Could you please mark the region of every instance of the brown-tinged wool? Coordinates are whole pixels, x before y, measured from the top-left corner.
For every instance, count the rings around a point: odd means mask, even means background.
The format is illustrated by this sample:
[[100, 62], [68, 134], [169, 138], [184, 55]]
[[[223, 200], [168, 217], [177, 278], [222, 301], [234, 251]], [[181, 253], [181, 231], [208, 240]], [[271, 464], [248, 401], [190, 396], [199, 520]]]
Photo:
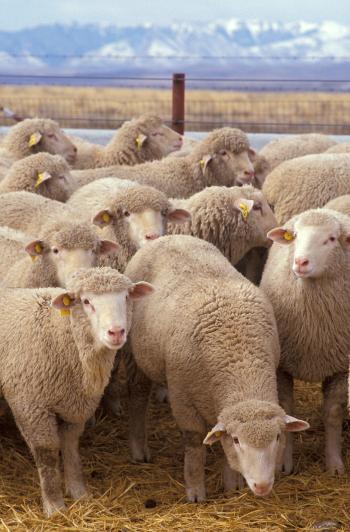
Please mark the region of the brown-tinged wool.
[[[111, 188], [110, 193], [107, 194], [105, 186], [100, 186], [98, 181], [90, 184], [77, 191], [68, 202], [68, 206], [80, 215], [87, 220], [92, 220], [95, 215], [100, 211], [106, 209], [112, 214], [112, 223], [100, 230], [100, 235], [104, 238], [111, 240], [116, 240], [121, 246], [123, 250], [114, 257], [110, 258], [101, 258], [100, 265], [109, 265], [123, 272], [127, 263], [137, 250], [136, 246], [129, 236], [129, 225], [125, 217], [124, 212], [136, 213], [144, 210], [149, 209], [166, 214], [172, 207], [170, 200], [160, 191], [152, 187], [132, 183], [126, 187], [119, 188], [117, 179], [112, 179], [117, 185], [115, 189]], [[108, 178], [100, 180], [103, 182], [108, 182]], [[165, 217], [163, 222], [166, 223]], [[82, 189], [86, 189], [87, 193]]]
[[[52, 154], [60, 154], [66, 158], [68, 162], [73, 162], [75, 158], [75, 153], [74, 146], [59, 127], [58, 123], [52, 120], [45, 118], [30, 118], [22, 121], [11, 127], [3, 139], [0, 147], [14, 160], [21, 159], [42, 151], [47, 151]], [[30, 136], [38, 131], [42, 136], [42, 140], [37, 144], [30, 147], [29, 142]], [[56, 136], [58, 140], [57, 144], [53, 145], [47, 137], [47, 135], [52, 133]], [[61, 151], [55, 151], [55, 148]]]
[[30, 235], [38, 235], [46, 224], [56, 221], [58, 218], [63, 219], [77, 219], [78, 213], [74, 212], [68, 205], [39, 195], [24, 191], [19, 191], [0, 194], [0, 225], [5, 225], [24, 232]]
[[337, 144], [336, 144], [333, 146], [332, 146], [326, 150], [326, 153], [349, 153], [350, 151], [350, 143], [348, 142], [341, 142]]
[[[292, 271], [294, 244], [282, 245], [274, 243], [270, 251], [260, 286], [271, 301], [276, 318], [281, 345], [281, 356], [280, 367], [295, 378], [311, 382], [319, 382], [335, 374], [348, 371], [349, 361], [350, 331], [347, 318], [350, 314], [350, 262], [347, 253], [339, 243], [330, 255], [324, 275], [317, 278], [297, 278]], [[350, 235], [350, 219], [346, 216], [328, 209], [316, 209], [300, 214], [287, 222], [283, 227], [293, 232], [296, 221], [308, 226], [327, 225], [327, 235], [331, 229], [335, 235]]]
[[252, 183], [256, 188], [261, 189], [266, 178], [269, 173], [272, 169], [269, 162], [264, 156], [259, 153], [257, 153], [252, 160], [254, 168], [255, 175]]
[[187, 235], [175, 235], [162, 237], [141, 248], [130, 261], [125, 271], [131, 280], [145, 279], [155, 287], [155, 291], [147, 299], [147, 305], [140, 301], [134, 308], [132, 329], [130, 333], [130, 348], [138, 366], [150, 381], [168, 384], [172, 411], [181, 430], [199, 434], [200, 442], [209, 427], [214, 426], [223, 414], [227, 422], [227, 412], [233, 412], [229, 422], [238, 424], [245, 416], [248, 407], [247, 402], [254, 401], [254, 414], [257, 419], [265, 419], [269, 404], [271, 417], [282, 412], [278, 406], [276, 382], [276, 369], [279, 359], [279, 346], [276, 326], [271, 306], [266, 296], [233, 268], [217, 248], [202, 240]]
[[[72, 172], [77, 183], [85, 184], [100, 178], [113, 176], [118, 178], [136, 181], [142, 184], [152, 186], [162, 191], [169, 197], [186, 198], [208, 186], [218, 185], [227, 186], [235, 185], [235, 181], [238, 173], [243, 171], [242, 164], [247, 166], [249, 160], [242, 162], [240, 157], [249, 149], [248, 137], [242, 131], [232, 128], [221, 128], [212, 132], [194, 148], [192, 152], [186, 156], [181, 158], [166, 157], [160, 161], [149, 162], [132, 167], [122, 166], [114, 166], [101, 169]], [[211, 162], [204, 168], [203, 163], [206, 156], [212, 156]], [[226, 150], [228, 155], [220, 155], [221, 150]]]
[[[151, 136], [151, 133], [162, 126], [162, 120], [158, 117], [150, 115], [142, 115], [141, 117], [125, 122], [116, 132], [110, 141], [105, 147], [96, 145], [83, 141], [77, 142], [78, 152], [77, 159], [73, 167], [77, 169], [87, 169], [112, 166], [113, 165], [134, 165], [153, 160], [162, 158], [163, 153], [158, 143], [154, 142]], [[149, 136], [147, 140], [139, 149], [136, 143], [136, 139], [141, 135]], [[173, 133], [174, 139], [180, 136]]]
[[24, 249], [25, 245], [32, 239], [29, 236], [21, 232], [5, 226], [0, 226], [0, 282], [8, 272], [10, 267], [16, 263], [20, 259], [26, 256]]
[[77, 189], [71, 196], [67, 202], [70, 208], [75, 210], [80, 211], [92, 216], [102, 209], [110, 199], [118, 194], [122, 189], [130, 187], [140, 186], [137, 182], [124, 179], [120, 179], [112, 177], [105, 177], [92, 182]]
[[[50, 513], [63, 505], [59, 453], [63, 451], [66, 487], [74, 498], [86, 494], [82, 476], [78, 447], [79, 438], [86, 422], [94, 413], [110, 377], [116, 352], [95, 342], [95, 333], [76, 293], [70, 293], [76, 304], [72, 307], [70, 316], [61, 316], [59, 311], [51, 307], [52, 299], [63, 293], [62, 289], [43, 288], [39, 289], [1, 289], [0, 294], [0, 305], [2, 309], [0, 336], [0, 382], [2, 395], [10, 406], [16, 422], [34, 456], [41, 478], [41, 485], [52, 506], [45, 506], [46, 512]], [[108, 277], [105, 271], [94, 268], [87, 271], [77, 283], [80, 291], [84, 289], [83, 278], [89, 290], [93, 285], [99, 294], [104, 292], [99, 286], [108, 280], [108, 291], [111, 286], [125, 286], [120, 274], [114, 270]], [[127, 332], [131, 326], [131, 302], [126, 302], [127, 308]]]
[[324, 134], [312, 133], [308, 134], [302, 134], [290, 137], [277, 139], [270, 142], [261, 149], [259, 153], [265, 157], [269, 163], [272, 170], [284, 161], [310, 154], [315, 154], [324, 152], [337, 143], [334, 140]]
[[[5, 241], [0, 240], [1, 270], [3, 272], [2, 286], [20, 288], [24, 288], [55, 287], [62, 286], [62, 281], [59, 277], [57, 263], [54, 261], [50, 250], [54, 247], [70, 250], [75, 249], [91, 250], [93, 254], [92, 257], [96, 256], [95, 261], [91, 260], [97, 264], [100, 246], [100, 240], [97, 235], [94, 227], [84, 223], [80, 223], [61, 220], [45, 226], [39, 235], [39, 239], [42, 243], [43, 253], [33, 261], [27, 253], [23, 254], [23, 249], [26, 243], [33, 239], [26, 238], [26, 242], [22, 244], [22, 249], [18, 250], [18, 245], [16, 241]], [[10, 256], [6, 249], [11, 249], [13, 250]], [[17, 252], [17, 257], [14, 264], [15, 253], [14, 248]]]
[[[0, 183], [0, 194], [9, 192], [20, 191], [21, 190], [41, 195], [58, 201], [65, 202], [71, 194], [73, 188], [71, 183], [72, 179], [69, 166], [65, 159], [59, 155], [52, 155], [45, 152], [42, 152], [17, 161], [16, 161], [7, 172], [4, 178]], [[50, 173], [51, 177], [49, 180], [42, 182], [38, 187], [36, 184], [39, 174], [45, 172]]]
[[350, 193], [350, 154], [313, 154], [286, 161], [273, 170], [267, 177], [263, 186], [262, 190], [267, 200], [274, 208], [275, 215], [279, 224], [283, 224], [293, 216], [306, 210], [322, 207], [329, 201], [338, 196]]
[[350, 194], [346, 194], [348, 195], [339, 196], [330, 201], [324, 206], [325, 208], [334, 210], [342, 213], [348, 216], [350, 216]]
[[67, 284], [67, 289], [75, 294], [76, 296], [80, 296], [82, 292], [105, 293], [118, 292], [129, 289], [132, 285], [132, 282], [125, 276], [108, 267], [96, 268], [96, 275], [91, 276], [91, 271], [88, 269], [80, 269], [72, 274]]
[[[176, 234], [188, 234], [205, 240], [215, 245], [234, 266], [251, 249], [258, 246], [268, 246], [267, 232], [276, 226], [276, 220], [262, 193], [262, 192], [249, 185], [239, 187], [209, 187], [185, 200], [176, 200], [176, 206], [187, 210], [191, 213], [191, 220], [181, 225], [169, 224], [167, 233]], [[241, 198], [253, 200], [257, 209], [252, 208], [246, 220], [235, 203]]]

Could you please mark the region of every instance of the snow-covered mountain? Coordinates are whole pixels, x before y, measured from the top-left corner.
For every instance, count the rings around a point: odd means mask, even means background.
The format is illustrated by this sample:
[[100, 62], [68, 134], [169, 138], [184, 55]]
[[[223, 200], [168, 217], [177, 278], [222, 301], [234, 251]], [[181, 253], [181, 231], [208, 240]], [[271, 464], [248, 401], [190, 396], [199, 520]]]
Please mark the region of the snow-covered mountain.
[[160, 26], [149, 24], [126, 27], [90, 25], [48, 25], [12, 32], [0, 31], [0, 73], [61, 72], [115, 72], [119, 69], [123, 72], [169, 72], [177, 68], [191, 72], [231, 72], [236, 64], [244, 65], [247, 71], [258, 71], [268, 65], [269, 72], [274, 68], [283, 69], [282, 65], [293, 64], [312, 64], [314, 69], [321, 64], [340, 65], [350, 60], [350, 26], [330, 21], [319, 23], [294, 22], [288, 23], [232, 19], [204, 24], [191, 24], [185, 23]]

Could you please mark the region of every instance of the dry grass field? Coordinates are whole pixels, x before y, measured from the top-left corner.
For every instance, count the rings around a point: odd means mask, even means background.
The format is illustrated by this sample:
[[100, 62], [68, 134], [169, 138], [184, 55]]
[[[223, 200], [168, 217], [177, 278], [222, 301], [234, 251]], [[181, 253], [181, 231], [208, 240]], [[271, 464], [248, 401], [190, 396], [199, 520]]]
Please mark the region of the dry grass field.
[[[338, 134], [350, 134], [350, 94], [342, 93], [310, 92], [240, 92], [205, 90], [186, 90], [186, 130], [191, 131], [203, 131], [226, 125], [241, 127], [249, 132], [268, 132], [295, 133], [315, 131]], [[66, 87], [56, 86], [9, 86], [5, 85], [0, 87], [0, 106], [10, 107], [20, 115], [29, 116], [47, 116], [58, 120], [65, 127], [104, 128], [116, 128], [126, 119], [144, 113], [158, 114], [170, 122], [171, 114], [171, 91], [162, 89]], [[0, 118], [0, 125], [11, 125], [13, 121]]]
[[[66, 514], [58, 515], [48, 520], [41, 513], [39, 484], [36, 470], [29, 452], [16, 429], [9, 420], [1, 419], [0, 474], [0, 530], [9, 532], [38, 531], [121, 532], [215, 532], [219, 531], [242, 532], [264, 531], [269, 532], [280, 532], [328, 530], [350, 531], [350, 475], [349, 434], [345, 427], [344, 447], [348, 472], [343, 478], [331, 477], [323, 472], [323, 432], [321, 420], [319, 386], [298, 384], [297, 390], [296, 414], [310, 422], [312, 429], [296, 436], [295, 461], [295, 474], [277, 480], [272, 494], [266, 499], [257, 498], [246, 489], [225, 495], [222, 490], [220, 466], [221, 460], [220, 448], [217, 444], [209, 451], [206, 471], [208, 502], [197, 505], [185, 501], [183, 482], [183, 457], [180, 433], [175, 426], [167, 405], [152, 403], [149, 424], [149, 434], [153, 460], [152, 464], [138, 465], [130, 463], [127, 440], [127, 414], [118, 419], [99, 414], [97, 424], [82, 437], [81, 448], [84, 470], [92, 497], [84, 502], [66, 501], [69, 508]], [[146, 508], [145, 503], [151, 499], [153, 508]], [[127, 408], [125, 394], [123, 408]]]

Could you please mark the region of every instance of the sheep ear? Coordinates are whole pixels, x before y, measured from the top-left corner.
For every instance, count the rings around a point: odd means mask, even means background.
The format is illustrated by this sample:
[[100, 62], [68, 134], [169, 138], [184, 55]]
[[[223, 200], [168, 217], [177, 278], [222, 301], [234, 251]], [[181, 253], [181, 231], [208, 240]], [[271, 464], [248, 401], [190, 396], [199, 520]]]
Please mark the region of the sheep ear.
[[200, 160], [200, 164], [202, 171], [203, 175], [204, 175], [208, 166], [213, 159], [213, 156], [211, 155], [206, 155]]
[[104, 256], [105, 255], [113, 255], [117, 254], [120, 250], [120, 246], [118, 243], [108, 240], [101, 240], [100, 243], [100, 247], [99, 251], [100, 255]]
[[129, 290], [129, 295], [131, 299], [139, 299], [145, 296], [149, 295], [155, 291], [155, 289], [150, 283], [144, 282], [138, 282], [133, 284], [133, 285]]
[[243, 219], [246, 221], [254, 205], [254, 201], [249, 199], [243, 198], [239, 198], [234, 201], [234, 207], [238, 209], [241, 213]]
[[211, 445], [216, 442], [220, 440], [222, 436], [226, 434], [226, 429], [223, 423], [222, 422], [218, 422], [208, 433], [205, 438], [203, 442], [203, 444], [207, 445]]
[[30, 256], [33, 261], [37, 259], [36, 258], [44, 253], [44, 245], [43, 241], [39, 240], [33, 240], [26, 245], [24, 249]]
[[280, 244], [289, 244], [295, 239], [295, 235], [290, 231], [284, 228], [279, 227], [271, 230], [267, 233], [267, 237], [274, 242], [276, 242]]
[[61, 316], [65, 316], [70, 314], [70, 310], [77, 302], [74, 296], [73, 295], [66, 292], [66, 293], [61, 294], [55, 298], [51, 301], [51, 307], [56, 308], [54, 309], [60, 310]]
[[37, 178], [35, 184], [35, 188], [38, 188], [40, 184], [52, 178], [52, 176], [49, 172], [45, 171], [46, 172], [38, 173]]
[[31, 147], [35, 146], [39, 143], [42, 138], [42, 134], [38, 131], [37, 131], [30, 135], [30, 136], [28, 140], [28, 146]]
[[109, 210], [105, 209], [106, 210], [102, 210], [95, 215], [92, 221], [93, 223], [94, 224], [102, 228], [111, 224], [113, 217], [112, 213]]
[[295, 418], [286, 414], [284, 417], [284, 420], [286, 424], [285, 429], [286, 432], [297, 432], [306, 430], [311, 427], [310, 426], [308, 422]]
[[256, 149], [255, 151], [253, 148], [248, 148], [248, 155], [251, 160], [254, 161], [257, 155]]
[[136, 147], [139, 149], [141, 149], [146, 141], [148, 137], [147, 136], [143, 134], [139, 134], [136, 138], [135, 141]]
[[169, 222], [181, 224], [186, 222], [190, 220], [191, 218], [191, 213], [187, 210], [174, 207], [173, 210], [169, 210], [167, 217]]

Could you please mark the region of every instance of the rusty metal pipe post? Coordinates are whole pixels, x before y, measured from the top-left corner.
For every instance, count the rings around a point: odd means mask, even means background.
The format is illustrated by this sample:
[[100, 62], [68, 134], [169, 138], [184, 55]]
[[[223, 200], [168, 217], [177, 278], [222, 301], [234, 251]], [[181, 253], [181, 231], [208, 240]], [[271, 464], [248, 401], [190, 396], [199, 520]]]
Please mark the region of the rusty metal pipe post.
[[172, 84], [172, 129], [182, 135], [184, 134], [185, 126], [185, 73], [173, 73]]

